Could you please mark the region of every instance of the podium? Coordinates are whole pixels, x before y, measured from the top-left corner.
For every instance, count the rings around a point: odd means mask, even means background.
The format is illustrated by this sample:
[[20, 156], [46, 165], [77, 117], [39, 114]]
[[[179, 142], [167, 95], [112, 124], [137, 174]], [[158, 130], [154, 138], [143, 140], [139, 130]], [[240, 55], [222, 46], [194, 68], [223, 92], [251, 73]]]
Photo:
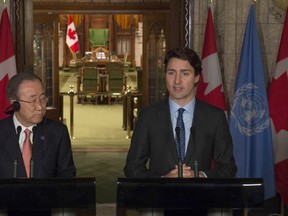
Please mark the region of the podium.
[[180, 179], [176, 178], [139, 179], [134, 178], [118, 178], [117, 187], [117, 213], [123, 212], [124, 209], [143, 209], [147, 208], [158, 209], [170, 209], [175, 210], [179, 209], [184, 210], [190, 209], [192, 210], [214, 208], [261, 208], [264, 198], [264, 185], [262, 179], [234, 178], [193, 178], [189, 179], [185, 178]]
[[84, 215], [91, 216], [96, 214], [96, 192], [95, 185], [96, 183], [95, 178], [53, 178], [49, 179], [0, 179], [0, 210], [15, 211], [31, 212], [36, 215], [39, 210], [39, 215], [43, 215], [40, 212], [56, 210], [63, 212], [72, 210], [74, 215]]

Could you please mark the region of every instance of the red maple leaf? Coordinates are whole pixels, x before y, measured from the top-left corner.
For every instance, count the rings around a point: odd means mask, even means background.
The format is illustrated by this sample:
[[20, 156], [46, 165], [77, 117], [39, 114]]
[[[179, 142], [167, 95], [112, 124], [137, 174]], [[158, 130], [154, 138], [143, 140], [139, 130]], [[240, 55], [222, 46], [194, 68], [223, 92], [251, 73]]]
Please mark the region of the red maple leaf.
[[70, 39], [75, 40], [76, 39], [76, 35], [75, 37], [76, 34], [76, 31], [71, 29], [70, 27], [68, 30], [68, 35]]

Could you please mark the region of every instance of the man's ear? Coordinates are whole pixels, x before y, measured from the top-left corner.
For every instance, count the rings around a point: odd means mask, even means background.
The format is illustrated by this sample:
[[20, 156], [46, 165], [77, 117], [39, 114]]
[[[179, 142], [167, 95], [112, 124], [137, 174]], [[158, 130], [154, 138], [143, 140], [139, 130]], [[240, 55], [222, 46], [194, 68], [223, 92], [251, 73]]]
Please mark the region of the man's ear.
[[196, 75], [194, 80], [194, 84], [197, 84], [198, 83], [200, 78], [200, 74]]

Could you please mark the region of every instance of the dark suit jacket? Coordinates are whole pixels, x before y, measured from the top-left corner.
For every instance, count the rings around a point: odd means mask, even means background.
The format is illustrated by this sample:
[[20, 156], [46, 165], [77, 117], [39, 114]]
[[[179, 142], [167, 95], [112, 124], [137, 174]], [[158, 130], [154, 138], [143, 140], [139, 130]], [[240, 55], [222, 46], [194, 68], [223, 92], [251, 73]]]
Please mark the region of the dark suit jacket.
[[[37, 178], [64, 177], [75, 177], [76, 171], [72, 155], [71, 144], [68, 131], [66, 126], [58, 122], [45, 118], [44, 118], [42, 122], [37, 125], [37, 130], [32, 147], [34, 164], [34, 177]], [[14, 168], [13, 164], [16, 159], [18, 161], [17, 172], [17, 177], [27, 177], [25, 170], [21, 152], [19, 145], [18, 139], [13, 121], [13, 114], [9, 117], [0, 121], [0, 178], [13, 178]]]
[[[131, 145], [128, 153], [124, 170], [126, 177], [133, 177], [142, 178], [153, 177], [160, 177], [166, 174], [173, 169], [178, 162], [175, 138], [174, 137], [168, 100], [164, 102], [148, 107], [141, 112], [132, 136]], [[208, 177], [235, 177], [237, 168], [234, 162], [232, 140], [226, 118], [225, 114], [222, 110], [200, 101], [196, 99], [194, 115], [192, 126], [195, 128], [195, 144], [190, 136], [186, 155], [184, 161], [184, 163], [192, 167], [196, 158], [199, 165], [199, 171], [204, 171]], [[210, 167], [212, 159], [214, 162], [214, 168]]]

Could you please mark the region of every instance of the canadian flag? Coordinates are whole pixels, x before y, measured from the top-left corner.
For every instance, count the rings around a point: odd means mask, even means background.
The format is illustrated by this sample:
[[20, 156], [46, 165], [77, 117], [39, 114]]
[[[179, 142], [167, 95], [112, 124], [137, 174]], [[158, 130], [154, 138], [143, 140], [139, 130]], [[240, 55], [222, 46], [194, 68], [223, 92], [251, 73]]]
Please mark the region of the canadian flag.
[[10, 104], [10, 103], [6, 96], [6, 90], [8, 83], [9, 79], [17, 73], [15, 55], [14, 50], [13, 39], [10, 22], [7, 10], [7, 8], [4, 8], [2, 13], [0, 25], [0, 45], [1, 49], [0, 56], [0, 120], [8, 116], [5, 113], [5, 111]]
[[288, 23], [288, 9], [286, 10], [286, 16], [282, 32], [282, 36], [279, 47], [275, 70], [270, 85], [268, 93], [268, 99], [269, 105], [270, 115], [272, 122], [272, 130], [274, 150], [275, 172], [277, 188], [278, 191], [281, 195], [283, 204], [288, 206], [288, 74]]
[[222, 79], [219, 61], [217, 50], [215, 33], [214, 29], [211, 6], [208, 9], [208, 13], [205, 33], [203, 49], [202, 54], [202, 73], [201, 73], [197, 88], [196, 95], [197, 98], [206, 102], [222, 109], [225, 111], [227, 110], [226, 105], [225, 98], [223, 90]]
[[73, 20], [72, 16], [70, 15], [68, 15], [68, 23], [66, 39], [66, 43], [72, 52], [77, 53], [79, 51], [79, 47], [78, 38], [75, 26]]

